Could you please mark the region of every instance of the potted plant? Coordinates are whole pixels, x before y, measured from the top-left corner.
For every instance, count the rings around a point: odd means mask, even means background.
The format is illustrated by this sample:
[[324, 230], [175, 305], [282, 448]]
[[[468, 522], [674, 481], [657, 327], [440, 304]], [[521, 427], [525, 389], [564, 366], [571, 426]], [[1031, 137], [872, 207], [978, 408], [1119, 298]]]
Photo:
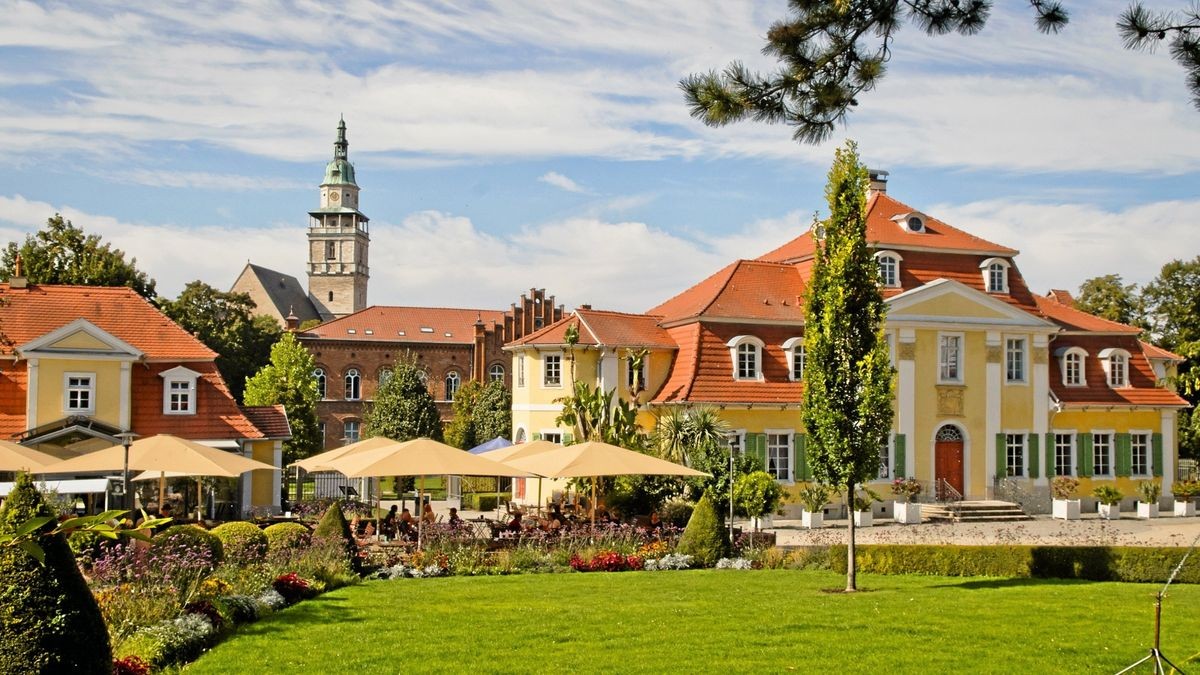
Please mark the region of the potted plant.
[[873, 526], [873, 520], [872, 505], [880, 499], [878, 494], [868, 488], [864, 487], [856, 492], [853, 501], [853, 514], [854, 522], [857, 527], [869, 527]]
[[757, 471], [739, 476], [734, 485], [734, 504], [742, 513], [751, 518], [756, 533], [763, 527], [772, 527], [772, 515], [779, 506], [782, 496], [782, 489], [771, 475], [763, 471]]
[[1124, 496], [1119, 489], [1111, 485], [1101, 485], [1093, 489], [1092, 494], [1099, 502], [1098, 512], [1102, 519], [1111, 520], [1120, 519], [1120, 504]]
[[1174, 515], [1179, 516], [1196, 516], [1196, 507], [1193, 500], [1200, 495], [1200, 481], [1194, 480], [1178, 482], [1173, 485], [1172, 490], [1175, 500]]
[[903, 524], [921, 524], [921, 505], [914, 501], [923, 489], [919, 481], [913, 477], [907, 478], [896, 478], [891, 485], [891, 491], [896, 498], [893, 505], [895, 522]]
[[1159, 517], [1159, 499], [1161, 495], [1161, 486], [1156, 481], [1143, 481], [1138, 484], [1137, 491], [1139, 499], [1137, 506], [1137, 517], [1146, 519]]
[[1078, 520], [1080, 516], [1080, 500], [1074, 496], [1080, 481], [1068, 476], [1058, 476], [1051, 481], [1051, 490], [1053, 498], [1052, 514], [1053, 518], [1068, 520]]
[[824, 506], [829, 500], [833, 492], [829, 486], [819, 483], [810, 483], [799, 490], [799, 499], [803, 505], [802, 520], [803, 528], [816, 529], [823, 527]]

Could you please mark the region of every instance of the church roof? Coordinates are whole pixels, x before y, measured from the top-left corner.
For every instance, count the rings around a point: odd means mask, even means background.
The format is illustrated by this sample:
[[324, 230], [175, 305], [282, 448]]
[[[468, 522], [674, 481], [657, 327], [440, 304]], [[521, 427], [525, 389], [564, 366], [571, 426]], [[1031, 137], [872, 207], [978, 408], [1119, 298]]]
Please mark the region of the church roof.
[[269, 300], [275, 312], [282, 318], [286, 318], [291, 312], [302, 322], [320, 318], [306, 291], [295, 277], [257, 265], [248, 263], [233, 288], [244, 287], [247, 282], [258, 285]]

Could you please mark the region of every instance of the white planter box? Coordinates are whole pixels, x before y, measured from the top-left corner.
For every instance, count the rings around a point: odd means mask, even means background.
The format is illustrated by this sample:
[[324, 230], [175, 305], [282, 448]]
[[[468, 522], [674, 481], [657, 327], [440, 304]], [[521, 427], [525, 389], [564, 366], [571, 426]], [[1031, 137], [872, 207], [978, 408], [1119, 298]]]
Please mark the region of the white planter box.
[[1159, 515], [1159, 505], [1156, 503], [1144, 503], [1139, 501], [1137, 504], [1137, 517], [1143, 519], [1157, 518]]
[[1186, 501], [1180, 501], [1176, 500], [1174, 503], [1174, 515], [1178, 517], [1190, 517], [1196, 515], [1196, 507], [1194, 501], [1190, 500]]
[[823, 527], [823, 511], [811, 512], [805, 510], [802, 514], [802, 526], [809, 529], [819, 529]]
[[767, 515], [760, 517], [751, 517], [751, 526], [758, 530], [773, 528], [773, 515]]
[[1108, 505], [1099, 503], [1098, 508], [1099, 515], [1101, 519], [1112, 520], [1120, 520], [1120, 504]]
[[901, 524], [919, 524], [922, 522], [921, 511], [921, 505], [918, 503], [895, 501], [893, 507], [894, 521]]
[[1052, 514], [1052, 518], [1067, 520], [1076, 520], [1080, 519], [1080, 500], [1065, 500], [1053, 499]]
[[873, 512], [868, 510], [869, 511], [855, 511], [853, 516], [856, 527], [873, 527]]

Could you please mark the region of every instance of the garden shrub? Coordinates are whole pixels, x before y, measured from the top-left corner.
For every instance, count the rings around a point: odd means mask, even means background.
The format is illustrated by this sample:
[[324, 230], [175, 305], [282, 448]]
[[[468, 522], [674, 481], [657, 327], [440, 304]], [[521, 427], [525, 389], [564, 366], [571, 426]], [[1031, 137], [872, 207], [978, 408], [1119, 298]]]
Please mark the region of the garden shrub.
[[267, 537], [269, 551], [275, 551], [307, 547], [311, 539], [311, 533], [307, 527], [299, 523], [288, 522], [275, 524], [264, 529], [263, 534]]
[[288, 605], [294, 604], [302, 600], [313, 596], [314, 592], [311, 583], [294, 573], [280, 575], [272, 584], [274, 591], [279, 594]]
[[734, 484], [733, 497], [736, 510], [743, 515], [758, 518], [774, 513], [781, 503], [783, 492], [780, 486], [773, 476], [763, 471], [758, 471], [738, 477]]
[[[113, 665], [109, 637], [100, 611], [76, 564], [70, 548], [62, 535], [38, 537], [38, 542], [44, 553], [44, 564], [19, 547], [11, 545], [0, 546], [0, 642], [0, 673], [31, 672], [110, 673]], [[21, 473], [0, 510], [0, 533], [10, 533], [33, 517], [52, 515], [29, 476]]]
[[225, 523], [214, 528], [210, 533], [219, 539], [223, 547], [225, 559], [231, 562], [240, 564], [260, 561], [266, 553], [268, 544], [267, 537], [260, 528], [252, 523], [239, 521]]
[[222, 606], [225, 615], [229, 616], [233, 623], [246, 623], [256, 621], [260, 617], [261, 609], [259, 604], [254, 598], [244, 595], [230, 595], [219, 599], [218, 604]]
[[313, 539], [330, 541], [339, 540], [348, 559], [352, 564], [356, 572], [359, 568], [359, 559], [357, 555], [357, 544], [340, 505], [334, 502], [327, 510], [313, 532]]
[[208, 551], [210, 561], [215, 565], [220, 563], [223, 559], [223, 547], [220, 539], [204, 528], [196, 525], [175, 525], [166, 529], [154, 536], [152, 546], [158, 552], [183, 551], [189, 549], [195, 550], [199, 549]]
[[147, 660], [155, 670], [172, 664], [190, 661], [198, 657], [210, 643], [216, 632], [213, 626], [204, 615], [187, 613], [173, 619], [164, 621], [142, 629], [130, 641], [130, 645], [135, 655]]
[[691, 517], [694, 507], [691, 503], [680, 499], [675, 499], [667, 501], [663, 504], [660, 510], [660, 517], [663, 522], [672, 526], [683, 528], [687, 525]]
[[726, 555], [729, 549], [729, 543], [721, 520], [717, 515], [707, 492], [697, 503], [685, 530], [679, 541], [677, 552], [692, 556], [698, 564], [708, 567], [715, 565], [718, 560]]
[[478, 500], [478, 510], [484, 512], [497, 510], [498, 506], [499, 498], [497, 495], [479, 495]]

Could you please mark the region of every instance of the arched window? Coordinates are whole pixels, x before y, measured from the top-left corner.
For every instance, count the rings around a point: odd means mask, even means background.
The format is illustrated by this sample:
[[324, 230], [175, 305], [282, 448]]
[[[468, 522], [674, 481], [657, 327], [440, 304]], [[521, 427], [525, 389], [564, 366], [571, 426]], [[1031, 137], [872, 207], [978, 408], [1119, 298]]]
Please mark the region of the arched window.
[[505, 369], [501, 364], [497, 363], [489, 367], [489, 381], [498, 381], [503, 382], [505, 375]]
[[359, 400], [361, 397], [361, 378], [358, 370], [353, 368], [348, 370], [344, 378], [345, 386], [345, 400]]
[[732, 339], [726, 344], [730, 348], [733, 367], [733, 374], [735, 380], [761, 380], [761, 355], [764, 344], [758, 337], [743, 335]]
[[1011, 264], [1007, 260], [1000, 258], [989, 258], [980, 263], [980, 267], [983, 272], [983, 279], [987, 292], [992, 293], [1007, 293], [1009, 289], [1008, 286], [1008, 271]]
[[964, 437], [962, 431], [956, 425], [948, 424], [941, 427], [938, 431], [935, 438], [936, 441], [948, 442], [963, 441]]
[[360, 423], [356, 420], [348, 420], [344, 422], [344, 436], [343, 440], [347, 443], [357, 442], [360, 438]]
[[1099, 354], [1107, 376], [1108, 385], [1113, 388], [1129, 386], [1128, 369], [1130, 354], [1125, 350], [1118, 348], [1103, 349]]
[[1060, 359], [1060, 365], [1062, 372], [1062, 381], [1064, 386], [1086, 386], [1085, 367], [1087, 352], [1080, 347], [1070, 347], [1057, 350], [1056, 354]]
[[881, 286], [888, 287], [900, 287], [899, 274], [900, 261], [903, 259], [899, 254], [893, 251], [881, 251], [875, 254], [878, 267], [879, 281]]
[[794, 381], [800, 381], [803, 379], [806, 357], [806, 351], [802, 336], [790, 338], [781, 345], [789, 361], [790, 380]]
[[314, 377], [316, 381], [318, 396], [319, 399], [325, 399], [327, 391], [327, 381], [325, 373], [322, 368], [316, 368], [314, 371]]
[[453, 401], [456, 393], [459, 388], [461, 383], [461, 379], [459, 375], [456, 371], [450, 371], [445, 378], [445, 400], [449, 401]]
[[378, 378], [379, 387], [385, 386], [387, 382], [392, 378], [393, 372], [391, 368], [384, 368], [380, 370]]

